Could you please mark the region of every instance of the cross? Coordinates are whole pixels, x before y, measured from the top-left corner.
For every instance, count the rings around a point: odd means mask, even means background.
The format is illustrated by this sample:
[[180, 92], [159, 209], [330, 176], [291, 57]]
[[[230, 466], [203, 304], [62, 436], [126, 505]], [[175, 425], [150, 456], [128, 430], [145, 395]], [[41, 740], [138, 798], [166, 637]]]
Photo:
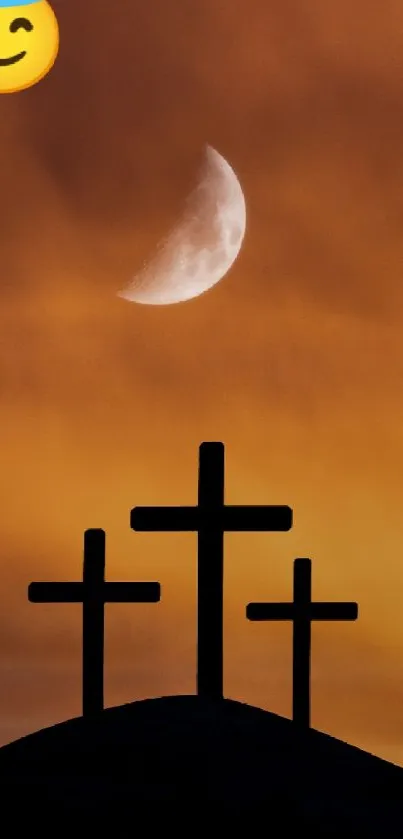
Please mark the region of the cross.
[[103, 711], [104, 705], [104, 606], [106, 602], [122, 603], [135, 602], [140, 603], [160, 601], [160, 585], [156, 582], [105, 582], [105, 531], [101, 529], [87, 529], [84, 534], [84, 562], [82, 582], [32, 582], [28, 588], [28, 598], [30, 602], [43, 603], [83, 603], [83, 624], [82, 685], [83, 717], [92, 717]]
[[293, 620], [293, 719], [302, 731], [310, 728], [310, 666], [311, 624], [312, 620], [329, 621], [352, 621], [358, 618], [358, 605], [354, 602], [312, 602], [311, 595], [311, 560], [306, 558], [297, 558], [294, 562], [294, 600], [290, 603], [249, 603], [246, 610], [247, 619], [254, 621], [279, 620]]
[[200, 445], [199, 452], [198, 503], [195, 507], [135, 507], [131, 512], [131, 528], [137, 531], [164, 532], [198, 532], [198, 568], [197, 693], [216, 700], [223, 697], [223, 542], [224, 532], [277, 531], [288, 531], [292, 525], [292, 510], [287, 506], [252, 506], [224, 505], [224, 445], [220, 442], [205, 442]]

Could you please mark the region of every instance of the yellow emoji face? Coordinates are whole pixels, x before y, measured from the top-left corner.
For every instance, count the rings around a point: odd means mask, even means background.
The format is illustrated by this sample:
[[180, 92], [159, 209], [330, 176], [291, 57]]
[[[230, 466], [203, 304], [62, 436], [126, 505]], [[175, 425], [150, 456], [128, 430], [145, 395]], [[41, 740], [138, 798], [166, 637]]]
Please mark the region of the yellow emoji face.
[[56, 17], [47, 0], [13, 0], [12, 4], [7, 0], [0, 0], [0, 93], [11, 93], [23, 90], [32, 86], [42, 79], [49, 71], [55, 62], [59, 48], [59, 30]]

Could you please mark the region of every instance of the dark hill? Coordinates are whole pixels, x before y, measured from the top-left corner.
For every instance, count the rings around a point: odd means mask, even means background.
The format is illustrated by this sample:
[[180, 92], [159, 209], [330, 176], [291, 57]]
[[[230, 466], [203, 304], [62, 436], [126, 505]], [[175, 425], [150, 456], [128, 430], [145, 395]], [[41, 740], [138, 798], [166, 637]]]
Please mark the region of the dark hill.
[[314, 730], [300, 736], [290, 720], [235, 701], [208, 702], [196, 696], [179, 696], [142, 701], [106, 710], [95, 722], [76, 718], [30, 735], [0, 749], [1, 810], [3, 819], [12, 818], [12, 830], [28, 827], [38, 829], [42, 835], [57, 835], [73, 828], [75, 836], [108, 835], [126, 837], [172, 827], [192, 836], [200, 830], [221, 834], [232, 819], [241, 827], [245, 815], [255, 823], [259, 832], [269, 837], [308, 832], [309, 837], [354, 836], [403, 836], [403, 769]]

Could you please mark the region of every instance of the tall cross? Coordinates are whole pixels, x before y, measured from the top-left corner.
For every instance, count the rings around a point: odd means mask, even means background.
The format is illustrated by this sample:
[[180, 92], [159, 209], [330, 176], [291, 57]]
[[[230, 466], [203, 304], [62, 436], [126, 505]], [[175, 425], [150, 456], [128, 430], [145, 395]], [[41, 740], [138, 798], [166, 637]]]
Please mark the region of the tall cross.
[[104, 703], [104, 603], [155, 602], [160, 601], [160, 584], [156, 582], [105, 582], [105, 531], [101, 529], [87, 529], [84, 534], [84, 565], [82, 582], [32, 582], [28, 588], [28, 598], [30, 602], [43, 603], [83, 603], [82, 701], [83, 705], [83, 716], [91, 717], [103, 711]]
[[224, 445], [220, 442], [204, 442], [199, 447], [198, 505], [193, 507], [135, 507], [131, 512], [131, 528], [136, 531], [165, 532], [198, 532], [198, 602], [197, 693], [218, 700], [223, 697], [223, 542], [224, 532], [287, 531], [292, 527], [292, 510], [287, 506], [248, 506], [224, 505]]
[[246, 610], [247, 618], [252, 621], [283, 620], [293, 620], [293, 720], [303, 730], [310, 728], [310, 668], [311, 624], [312, 620], [329, 621], [352, 621], [358, 618], [358, 606], [356, 602], [312, 602], [311, 595], [311, 560], [307, 558], [297, 558], [294, 562], [294, 597], [293, 602], [285, 603], [249, 603]]

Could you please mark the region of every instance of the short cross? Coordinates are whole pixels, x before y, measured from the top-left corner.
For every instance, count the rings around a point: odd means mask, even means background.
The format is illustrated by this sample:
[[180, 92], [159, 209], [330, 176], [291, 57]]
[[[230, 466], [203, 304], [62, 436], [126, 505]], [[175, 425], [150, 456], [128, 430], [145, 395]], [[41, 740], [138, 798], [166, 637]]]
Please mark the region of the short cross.
[[358, 616], [358, 605], [354, 602], [311, 602], [311, 560], [306, 558], [299, 558], [294, 561], [294, 599], [292, 603], [249, 603], [246, 610], [247, 618], [252, 621], [283, 620], [293, 620], [293, 720], [303, 730], [310, 728], [310, 658], [311, 636], [311, 621], [316, 620], [327, 621], [356, 620]]
[[30, 602], [43, 603], [83, 603], [83, 654], [82, 663], [83, 681], [82, 685], [83, 697], [83, 716], [88, 717], [99, 714], [104, 709], [104, 603], [109, 602], [119, 603], [136, 602], [158, 602], [160, 598], [160, 585], [156, 582], [105, 582], [105, 532], [101, 529], [88, 529], [84, 535], [84, 565], [82, 582], [32, 582], [28, 588], [28, 598]]
[[223, 697], [223, 532], [270, 531], [288, 531], [292, 525], [292, 510], [287, 506], [241, 506], [224, 504], [224, 445], [219, 442], [205, 442], [199, 447], [198, 505], [193, 507], [135, 507], [131, 512], [131, 528], [137, 531], [163, 532], [196, 531], [198, 535], [198, 604], [197, 693], [217, 700]]

